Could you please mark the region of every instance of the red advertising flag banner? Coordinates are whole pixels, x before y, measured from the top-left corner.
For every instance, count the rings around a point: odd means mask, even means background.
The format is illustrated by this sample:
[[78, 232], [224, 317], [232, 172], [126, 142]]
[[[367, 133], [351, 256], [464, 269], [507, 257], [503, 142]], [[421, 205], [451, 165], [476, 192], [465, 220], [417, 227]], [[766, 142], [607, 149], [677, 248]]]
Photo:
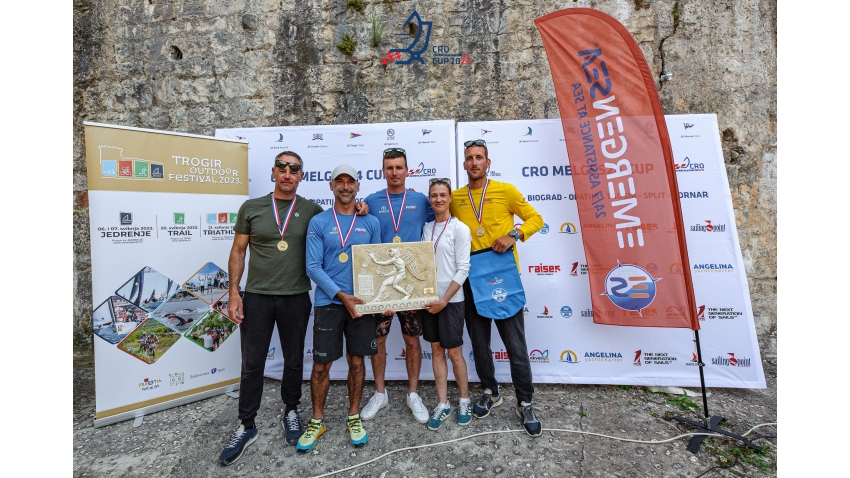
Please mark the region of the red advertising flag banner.
[[535, 20], [546, 50], [558, 101], [575, 190], [590, 283], [594, 323], [629, 326], [672, 327], [699, 329], [670, 140], [653, 79], [642, 53], [629, 31], [610, 15], [592, 9], [572, 8], [552, 13]]

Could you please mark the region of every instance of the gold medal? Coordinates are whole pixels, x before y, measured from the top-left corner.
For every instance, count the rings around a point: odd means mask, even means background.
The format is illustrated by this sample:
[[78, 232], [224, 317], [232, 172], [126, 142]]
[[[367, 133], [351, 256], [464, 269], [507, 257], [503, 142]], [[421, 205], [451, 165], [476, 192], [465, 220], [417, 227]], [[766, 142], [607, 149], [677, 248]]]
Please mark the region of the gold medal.
[[392, 242], [395, 243], [400, 243], [402, 242], [401, 238], [397, 235], [393, 237]]
[[278, 250], [281, 251], [286, 251], [288, 248], [288, 244], [285, 240], [281, 240], [277, 245]]
[[347, 253], [343, 252], [338, 256], [338, 260], [342, 263], [346, 263], [349, 259], [349, 257]]
[[478, 227], [476, 230], [476, 235], [480, 237], [484, 236], [485, 232], [485, 229], [482, 227]]

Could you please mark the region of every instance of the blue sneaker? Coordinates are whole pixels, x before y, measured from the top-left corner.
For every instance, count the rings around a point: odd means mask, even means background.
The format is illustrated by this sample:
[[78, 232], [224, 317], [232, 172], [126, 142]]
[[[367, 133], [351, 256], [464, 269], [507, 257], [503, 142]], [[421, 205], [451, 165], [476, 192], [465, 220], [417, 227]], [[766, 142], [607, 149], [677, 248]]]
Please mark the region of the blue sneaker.
[[288, 445], [295, 445], [304, 432], [302, 423], [297, 411], [292, 410], [281, 419], [281, 425], [285, 431], [285, 440]]
[[457, 410], [457, 424], [461, 426], [468, 425], [472, 420], [472, 402], [468, 399], [460, 399]]
[[228, 443], [220, 455], [220, 463], [225, 466], [232, 464], [240, 458], [247, 447], [255, 441], [258, 437], [258, 432], [256, 427], [246, 430], [244, 425], [240, 425], [233, 433]]
[[472, 415], [476, 418], [483, 418], [489, 415], [491, 408], [496, 407], [502, 404], [502, 399], [500, 394], [494, 395], [490, 389], [485, 389], [483, 394], [475, 404], [472, 411]]
[[525, 431], [532, 437], [539, 437], [542, 433], [542, 425], [531, 403], [522, 401], [520, 405], [516, 407], [516, 413], [522, 420]]
[[448, 404], [438, 403], [434, 411], [430, 417], [427, 422], [427, 429], [434, 431], [439, 429], [443, 423], [443, 421], [449, 417], [451, 413], [451, 408]]

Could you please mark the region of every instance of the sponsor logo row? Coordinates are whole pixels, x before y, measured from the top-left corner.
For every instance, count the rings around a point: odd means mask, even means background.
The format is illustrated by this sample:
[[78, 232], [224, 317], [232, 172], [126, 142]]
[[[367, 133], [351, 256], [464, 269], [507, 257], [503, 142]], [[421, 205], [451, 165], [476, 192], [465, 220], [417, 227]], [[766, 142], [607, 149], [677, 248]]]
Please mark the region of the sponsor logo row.
[[[149, 391], [157, 389], [166, 385], [161, 378], [144, 378], [138, 385], [139, 391]], [[169, 374], [168, 386], [177, 386], [184, 385], [186, 380], [185, 376], [185, 372], [175, 372]], [[196, 379], [205, 376], [213, 375], [225, 371], [225, 368], [213, 368], [208, 371], [190, 374], [188, 380]]]
[[[549, 309], [547, 305], [541, 306], [524, 306], [524, 317], [549, 319], [558, 317], [571, 318], [574, 314], [577, 318], [610, 317], [616, 311], [595, 311], [589, 307], [582, 310], [574, 310], [570, 305], [564, 305], [559, 308]], [[733, 320], [743, 316], [743, 311], [733, 307], [708, 307], [704, 305], [698, 305], [697, 316], [699, 321], [712, 320]], [[635, 311], [624, 311], [634, 317], [652, 317], [665, 316], [671, 318], [685, 317], [685, 307], [670, 306], [665, 313], [661, 314], [657, 308], [642, 308], [640, 315]]]

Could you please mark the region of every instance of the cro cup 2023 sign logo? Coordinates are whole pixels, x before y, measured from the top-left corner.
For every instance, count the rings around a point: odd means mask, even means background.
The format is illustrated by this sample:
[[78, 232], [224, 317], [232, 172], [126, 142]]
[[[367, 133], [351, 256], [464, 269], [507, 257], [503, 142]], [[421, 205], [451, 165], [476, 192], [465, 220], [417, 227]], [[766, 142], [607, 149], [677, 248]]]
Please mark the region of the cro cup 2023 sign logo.
[[655, 283], [660, 280], [654, 278], [643, 268], [630, 264], [622, 264], [618, 261], [617, 266], [608, 273], [605, 282], [606, 291], [601, 295], [606, 295], [618, 307], [625, 310], [635, 311], [642, 315], [641, 311], [652, 303], [657, 292]]
[[[421, 56], [430, 52], [432, 55], [431, 64], [443, 66], [449, 65], [460, 66], [471, 66], [471, 56], [467, 53], [453, 53], [449, 46], [441, 45], [431, 46], [429, 50], [433, 22], [423, 20], [415, 9], [402, 25], [403, 34], [398, 32], [397, 36], [405, 36], [411, 39], [408, 46], [404, 48], [397, 48], [389, 50], [385, 57], [381, 58], [381, 64], [386, 65], [393, 63], [400, 65], [416, 63], [425, 64], [426, 60]], [[404, 58], [405, 53], [408, 57]]]

